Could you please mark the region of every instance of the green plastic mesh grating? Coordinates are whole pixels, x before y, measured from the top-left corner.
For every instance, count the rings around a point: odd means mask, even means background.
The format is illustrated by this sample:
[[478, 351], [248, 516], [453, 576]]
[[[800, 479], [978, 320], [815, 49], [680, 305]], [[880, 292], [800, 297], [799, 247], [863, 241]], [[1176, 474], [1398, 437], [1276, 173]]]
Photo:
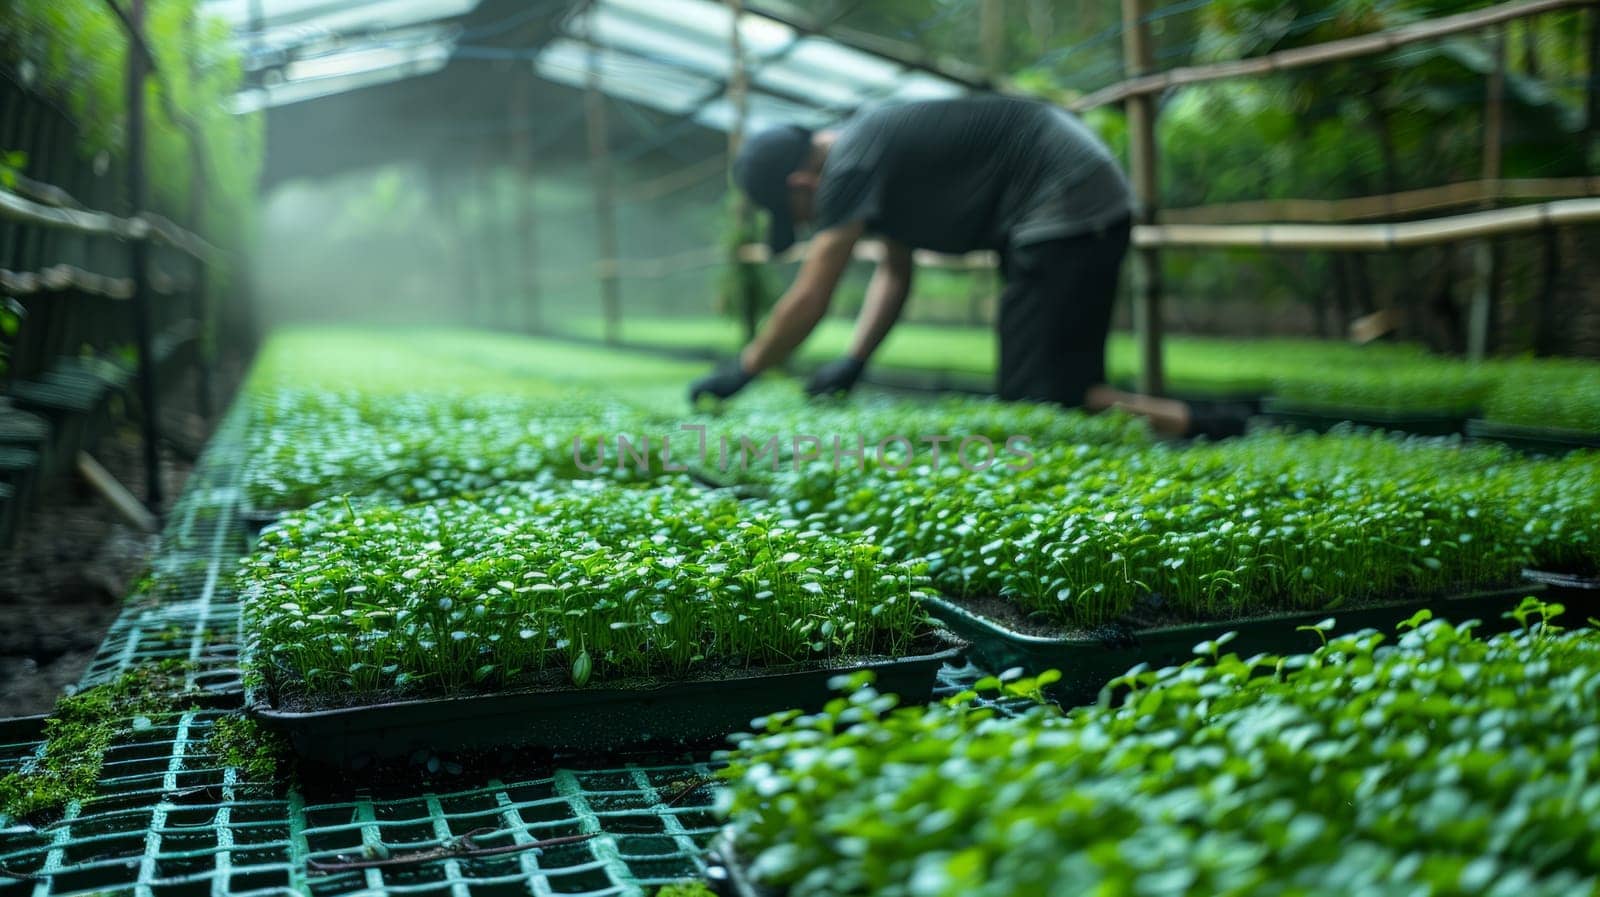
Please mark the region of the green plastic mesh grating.
[[[332, 798], [308, 790], [250, 782], [207, 750], [207, 736], [214, 721], [242, 703], [238, 670], [239, 610], [231, 585], [231, 572], [247, 545], [238, 510], [246, 414], [237, 406], [215, 436], [171, 515], [147, 585], [128, 602], [80, 684], [85, 687], [111, 680], [128, 669], [170, 657], [191, 662], [188, 686], [213, 693], [216, 706], [145, 721], [130, 721], [106, 755], [96, 794], [42, 829], [0, 817], [0, 897], [75, 897], [92, 894], [178, 897], [231, 894], [318, 897], [389, 894], [482, 897], [493, 895], [646, 895], [661, 885], [702, 874], [701, 852], [716, 832], [712, 760], [600, 768], [531, 769], [453, 790]], [[29, 766], [42, 748], [39, 719], [0, 721], [0, 775]], [[479, 855], [455, 854], [418, 862], [350, 869], [355, 864], [460, 846], [470, 833]], [[945, 696], [967, 687], [983, 674], [969, 666], [943, 670], [938, 693]], [[593, 837], [539, 850], [509, 850], [509, 846], [580, 835]]]
[[[329, 802], [292, 789], [279, 798], [270, 785], [245, 782], [238, 770], [222, 766], [206, 747], [207, 732], [221, 711], [189, 711], [127, 733], [107, 754], [97, 794], [39, 830], [11, 820], [0, 831], [0, 894], [45, 897], [111, 891], [155, 895], [243, 893], [358, 894], [632, 894], [699, 874], [699, 853], [715, 831], [709, 763], [544, 771], [519, 781], [495, 780], [455, 792], [428, 791], [387, 799], [364, 796]], [[552, 848], [404, 863], [407, 855], [455, 844], [469, 833], [483, 849], [579, 835], [594, 837]], [[378, 857], [402, 864], [377, 868], [327, 869]], [[30, 754], [36, 744], [0, 745], [0, 757]]]
[[10, 773], [22, 765], [25, 760], [33, 755], [39, 744], [44, 716], [31, 716], [0, 720], [0, 776]]
[[[61, 820], [37, 829], [11, 819], [0, 824], [0, 896], [57, 897], [94, 893], [153, 895], [293, 893], [318, 897], [379, 894], [498, 895], [642, 895], [660, 885], [697, 876], [703, 869], [700, 854], [717, 830], [712, 761], [532, 770], [456, 790], [425, 789], [387, 798], [364, 793], [338, 799], [246, 780], [239, 769], [223, 766], [207, 746], [207, 735], [220, 710], [186, 711], [136, 729], [131, 724], [108, 752], [95, 797], [69, 809]], [[588, 834], [589, 840], [539, 850], [478, 857], [454, 856], [390, 867], [326, 869], [442, 848], [473, 832], [474, 843], [486, 849]], [[36, 729], [21, 722], [0, 730], [0, 771], [21, 767], [39, 748]], [[940, 689], [949, 693], [970, 685], [978, 671], [947, 669]]]
[[144, 583], [128, 601], [79, 683], [86, 687], [109, 681], [132, 667], [169, 658], [190, 663], [189, 686], [221, 693], [241, 692], [238, 667], [238, 611], [232, 587], [232, 572], [246, 547], [245, 534], [238, 517], [238, 477], [242, 465], [247, 411], [237, 405], [219, 428], [193, 472], [185, 492], [173, 508]]

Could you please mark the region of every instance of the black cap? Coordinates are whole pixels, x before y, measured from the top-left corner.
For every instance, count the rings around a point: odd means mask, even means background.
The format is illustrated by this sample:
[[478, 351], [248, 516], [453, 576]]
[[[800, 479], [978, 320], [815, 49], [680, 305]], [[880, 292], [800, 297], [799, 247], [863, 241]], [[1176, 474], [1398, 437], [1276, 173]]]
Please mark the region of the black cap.
[[744, 140], [734, 163], [733, 172], [735, 183], [750, 199], [770, 214], [767, 244], [774, 255], [783, 252], [795, 242], [794, 226], [791, 213], [788, 176], [802, 167], [811, 152], [812, 131], [790, 125], [765, 130]]

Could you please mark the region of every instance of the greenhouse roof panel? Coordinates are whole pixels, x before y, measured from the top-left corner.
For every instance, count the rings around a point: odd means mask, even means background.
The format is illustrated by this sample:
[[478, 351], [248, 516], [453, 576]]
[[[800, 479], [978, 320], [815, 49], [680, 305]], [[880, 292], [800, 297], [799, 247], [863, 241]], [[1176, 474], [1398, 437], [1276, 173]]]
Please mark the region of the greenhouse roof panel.
[[[784, 124], [796, 124], [811, 128], [825, 127], [837, 120], [838, 116], [825, 110], [787, 102], [774, 98], [753, 94], [748, 105], [746, 127], [753, 131]], [[719, 98], [704, 105], [694, 117], [696, 122], [708, 128], [724, 131], [730, 130], [734, 119], [733, 108], [726, 98]]]
[[874, 90], [890, 86], [904, 71], [896, 64], [841, 45], [823, 38], [809, 37], [800, 41], [788, 55], [785, 63], [834, 81], [856, 85], [861, 89]]
[[480, 0], [320, 0], [207, 0], [202, 7], [204, 14], [222, 19], [237, 31], [248, 32], [253, 26], [255, 9], [259, 7], [264, 33], [256, 37], [270, 40], [273, 31], [291, 30], [297, 33], [318, 33], [334, 34], [355, 30], [375, 30], [412, 25], [460, 16], [473, 10]]
[[[232, 24], [262, 83], [238, 96], [237, 109], [255, 110], [324, 96], [437, 70], [452, 59], [531, 59], [535, 72], [551, 81], [581, 88], [589, 84], [590, 46], [599, 71], [595, 80], [603, 94], [723, 130], [733, 126], [734, 112], [723, 96], [732, 74], [730, 43], [734, 14], [722, 0], [555, 0], [548, 13], [580, 10], [557, 25], [557, 38], [543, 46], [515, 47], [494, 41], [495, 25], [463, 28], [460, 17], [486, 14], [483, 0], [207, 0], [203, 10]], [[869, 104], [954, 96], [965, 92], [961, 84], [828, 38], [823, 22], [787, 24], [772, 13], [746, 11], [738, 17], [739, 35], [747, 61], [749, 128], [787, 120], [815, 127], [830, 125]], [[259, 4], [261, 31], [252, 15]]]
[[[602, 48], [594, 51], [600, 90], [608, 95], [673, 114], [684, 115], [691, 113], [702, 100], [716, 89], [717, 81], [681, 69]], [[540, 55], [535, 64], [535, 72], [548, 80], [581, 88], [587, 84], [590, 49], [587, 45], [570, 39], [560, 39], [551, 43]]]
[[905, 101], [916, 101], [953, 98], [964, 94], [967, 90], [955, 82], [946, 79], [920, 72], [910, 72], [901, 75], [897, 80], [893, 95], [894, 99]]
[[729, 66], [729, 56], [725, 45], [712, 40], [703, 40], [690, 30], [657, 25], [641, 17], [619, 15], [616, 11], [602, 7], [589, 18], [586, 37], [601, 45], [626, 51], [718, 78], [726, 78]]
[[401, 49], [371, 48], [334, 56], [296, 62], [289, 67], [292, 77], [235, 94], [233, 112], [246, 113], [337, 94], [439, 71], [448, 61], [451, 49], [447, 41]]
[[[725, 5], [717, 0], [600, 0], [594, 5], [598, 13], [630, 18], [664, 32], [695, 35], [703, 44], [718, 49], [726, 59], [731, 29], [731, 13]], [[782, 50], [795, 41], [797, 36], [794, 29], [780, 22], [746, 13], [740, 20], [740, 36], [746, 52], [760, 57]]]
[[[608, 69], [601, 77], [600, 89], [608, 95], [676, 113], [687, 114], [706, 127], [727, 131], [735, 121], [732, 106], [720, 95], [731, 76], [730, 38], [733, 18], [727, 6], [716, 0], [596, 0], [585, 15], [570, 20], [565, 26], [570, 40], [555, 42], [544, 51], [537, 66], [541, 74], [566, 84], [583, 85], [586, 59], [569, 49], [572, 43], [600, 46], [602, 59], [620, 53], [633, 59], [631, 68]], [[782, 122], [794, 122], [817, 128], [832, 124], [867, 104], [957, 96], [965, 91], [959, 84], [844, 45], [819, 34], [803, 35], [791, 25], [748, 11], [739, 18], [739, 34], [746, 54], [749, 83], [748, 126], [755, 129]], [[698, 94], [673, 89], [672, 83], [692, 83]], [[645, 84], [627, 84], [629, 77], [649, 81]]]

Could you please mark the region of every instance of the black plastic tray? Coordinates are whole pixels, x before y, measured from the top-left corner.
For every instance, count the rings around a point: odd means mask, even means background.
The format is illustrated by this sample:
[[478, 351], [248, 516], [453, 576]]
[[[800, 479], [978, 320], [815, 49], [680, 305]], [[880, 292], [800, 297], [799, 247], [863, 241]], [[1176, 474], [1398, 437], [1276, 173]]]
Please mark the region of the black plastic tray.
[[1474, 618], [1483, 622], [1480, 632], [1508, 631], [1516, 624], [1501, 615], [1517, 606], [1525, 596], [1545, 593], [1547, 586], [1532, 582], [1523, 586], [1451, 597], [1440, 597], [1352, 607], [1241, 618], [1222, 622], [1189, 624], [1104, 635], [1037, 636], [1016, 632], [995, 621], [938, 596], [923, 599], [928, 612], [957, 636], [971, 643], [969, 655], [980, 668], [998, 672], [1020, 667], [1029, 676], [1050, 668], [1059, 670], [1063, 677], [1051, 690], [1051, 697], [1067, 706], [1094, 702], [1105, 683], [1143, 662], [1156, 669], [1194, 659], [1193, 647], [1232, 631], [1237, 635], [1222, 650], [1244, 656], [1259, 653], [1301, 653], [1316, 649], [1323, 642], [1318, 633], [1298, 630], [1332, 617], [1339, 633], [1371, 628], [1393, 633], [1394, 627], [1425, 607], [1453, 621]]
[[1397, 431], [1420, 435], [1441, 436], [1455, 435], [1463, 432], [1470, 414], [1463, 412], [1409, 412], [1403, 413], [1357, 408], [1345, 409], [1305, 405], [1269, 397], [1262, 405], [1262, 416], [1273, 422], [1316, 432], [1325, 432], [1342, 423], [1350, 423], [1358, 426]]
[[242, 526], [247, 535], [253, 539], [258, 536], [268, 526], [282, 518], [288, 512], [280, 510], [267, 510], [247, 507], [240, 509], [237, 513]]
[[760, 885], [751, 880], [744, 859], [734, 850], [730, 834], [725, 828], [715, 839], [706, 852], [706, 875], [710, 888], [721, 897], [783, 897], [784, 890]]
[[1557, 455], [1580, 449], [1600, 449], [1600, 433], [1566, 429], [1524, 426], [1480, 419], [1471, 419], [1466, 422], [1465, 432], [1471, 438], [1498, 442], [1525, 451], [1543, 454]]
[[1555, 571], [1532, 569], [1524, 569], [1521, 574], [1526, 581], [1543, 585], [1552, 597], [1566, 600], [1577, 599], [1586, 614], [1591, 613], [1600, 605], [1600, 576]]
[[636, 688], [571, 688], [415, 699], [315, 711], [285, 711], [270, 706], [258, 690], [246, 693], [247, 711], [264, 724], [285, 733], [302, 759], [318, 765], [349, 769], [412, 756], [421, 750], [437, 755], [509, 749], [534, 749], [558, 753], [609, 753], [637, 749], [714, 744], [766, 714], [793, 708], [816, 711], [837, 695], [828, 684], [836, 676], [869, 669], [876, 673], [876, 687], [912, 703], [930, 701], [939, 668], [959, 655], [964, 645], [944, 633], [938, 633], [939, 650], [903, 658], [873, 658], [837, 665], [756, 671], [740, 678], [693, 680]]
[[[1168, 383], [1161, 393], [1162, 397], [1184, 402], [1188, 404], [1213, 409], [1219, 406], [1242, 406], [1257, 413], [1268, 396], [1267, 387], [1255, 388], [1239, 387], [1211, 390]], [[1138, 392], [1136, 379], [1130, 378], [1120, 378], [1110, 385], [1124, 391]]]

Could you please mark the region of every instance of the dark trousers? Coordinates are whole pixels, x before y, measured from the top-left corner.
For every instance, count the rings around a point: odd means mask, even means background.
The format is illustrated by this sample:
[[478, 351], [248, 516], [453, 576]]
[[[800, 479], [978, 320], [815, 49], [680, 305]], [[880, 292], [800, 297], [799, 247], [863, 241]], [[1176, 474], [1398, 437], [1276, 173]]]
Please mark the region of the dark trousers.
[[1090, 233], [1010, 248], [1002, 255], [1001, 270], [1006, 282], [999, 308], [1000, 357], [998, 391], [1001, 399], [1057, 402], [1070, 407], [1082, 406], [1087, 388], [1105, 381], [1106, 344], [1123, 260], [1129, 247], [1130, 223], [1125, 220]]

